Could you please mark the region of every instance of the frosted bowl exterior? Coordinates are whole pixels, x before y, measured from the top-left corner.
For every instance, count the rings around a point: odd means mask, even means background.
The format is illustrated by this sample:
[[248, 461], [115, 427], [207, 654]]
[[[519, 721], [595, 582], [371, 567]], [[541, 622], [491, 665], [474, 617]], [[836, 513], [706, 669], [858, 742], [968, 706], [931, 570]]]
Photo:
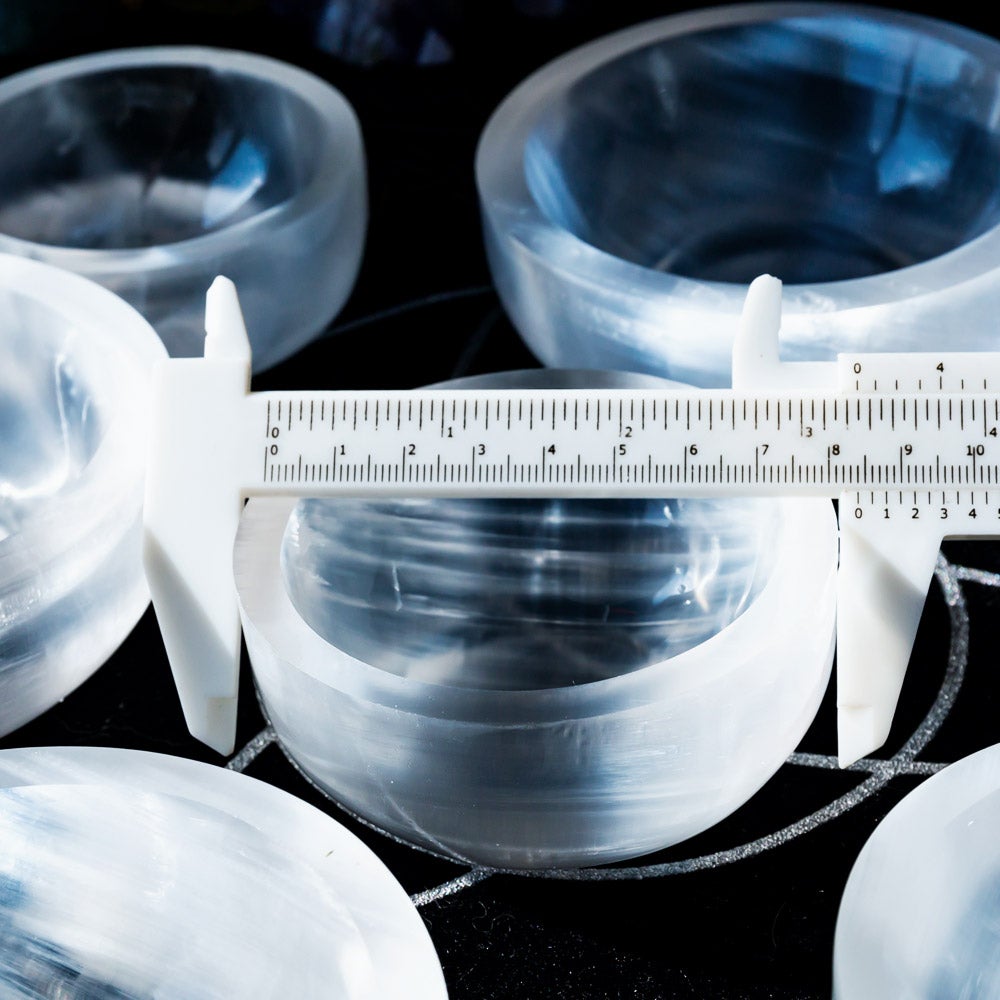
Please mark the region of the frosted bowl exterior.
[[867, 1000], [878, 996], [904, 1000], [975, 999], [1000, 996], [1000, 746], [993, 746], [949, 766], [905, 797], [876, 828], [854, 865], [842, 899], [835, 937], [834, 975], [836, 1000]]
[[[409, 500], [389, 501], [254, 500], [245, 509], [236, 545], [235, 572], [246, 640], [260, 697], [285, 749], [306, 774], [348, 809], [405, 841], [474, 863], [513, 868], [578, 867], [644, 854], [691, 836], [735, 810], [775, 772], [809, 726], [826, 686], [832, 658], [836, 529], [829, 502]], [[542, 372], [543, 379], [518, 375], [511, 385], [566, 385], [564, 372]], [[591, 383], [606, 387], [620, 377], [590, 372]], [[478, 382], [484, 389], [505, 385], [503, 376]]]
[[732, 342], [747, 283], [763, 272], [785, 281], [782, 353], [787, 360], [830, 360], [839, 352], [996, 349], [1000, 294], [1000, 141], [994, 111], [1000, 92], [1000, 43], [961, 28], [903, 12], [832, 4], [742, 4], [678, 14], [608, 36], [557, 59], [520, 84], [494, 113], [481, 138], [475, 162], [486, 246], [496, 286], [511, 317], [533, 351], [548, 365], [645, 371], [703, 386], [728, 385]]
[[0, 232], [0, 250], [42, 260], [89, 277], [115, 292], [147, 316], [173, 356], [202, 356], [205, 292], [216, 275], [224, 274], [237, 284], [251, 340], [255, 370], [265, 369], [302, 347], [336, 315], [353, 286], [362, 253], [367, 214], [365, 167], [361, 133], [353, 111], [338, 91], [305, 71], [268, 58], [226, 50], [164, 47], [106, 52], [42, 66], [0, 81]]
[[48, 748], [0, 752], [0, 830], [5, 848], [0, 863], [0, 994], [10, 998], [106, 998], [110, 1000], [194, 1000], [316, 998], [375, 1000], [387, 997], [445, 1000], [442, 973], [424, 925], [401, 887], [373, 854], [336, 822], [285, 792], [226, 769], [154, 754], [99, 748]]
[[137, 622], [149, 601], [141, 560], [141, 514], [152, 367], [166, 353], [151, 327], [134, 309], [100, 286], [79, 277], [36, 262], [0, 254], [0, 634], [0, 733], [8, 733], [61, 700], [107, 659]]

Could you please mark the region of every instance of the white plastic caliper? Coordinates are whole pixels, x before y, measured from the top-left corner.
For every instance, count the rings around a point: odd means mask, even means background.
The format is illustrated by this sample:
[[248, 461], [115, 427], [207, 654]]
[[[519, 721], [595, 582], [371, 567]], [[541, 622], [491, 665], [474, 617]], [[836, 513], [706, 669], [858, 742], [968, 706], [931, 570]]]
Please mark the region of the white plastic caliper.
[[749, 289], [733, 354], [733, 390], [455, 390], [249, 393], [250, 351], [235, 287], [218, 277], [207, 295], [205, 358], [165, 360], [156, 375], [145, 509], [145, 563], [153, 600], [188, 726], [195, 736], [224, 754], [233, 751], [240, 647], [240, 622], [232, 568], [233, 544], [243, 503], [251, 495], [345, 496], [608, 497], [819, 495], [839, 499], [838, 668], [839, 753], [843, 766], [876, 749], [887, 737], [940, 543], [944, 537], [1000, 535], [1000, 354], [842, 354], [836, 363], [782, 363], [777, 359], [782, 284], [763, 275]]

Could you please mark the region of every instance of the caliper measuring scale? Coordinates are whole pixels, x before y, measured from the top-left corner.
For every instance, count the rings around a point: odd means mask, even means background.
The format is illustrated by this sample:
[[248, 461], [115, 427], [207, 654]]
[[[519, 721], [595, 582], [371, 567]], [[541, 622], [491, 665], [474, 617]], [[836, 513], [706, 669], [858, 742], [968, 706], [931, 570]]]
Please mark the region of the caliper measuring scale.
[[240, 622], [232, 568], [232, 548], [243, 504], [248, 496], [637, 497], [818, 496], [839, 500], [840, 554], [837, 587], [837, 689], [839, 758], [844, 766], [883, 745], [889, 730], [942, 538], [1000, 536], [1000, 353], [842, 354], [835, 363], [778, 361], [782, 283], [765, 274], [750, 285], [734, 349], [732, 390], [476, 390], [249, 392], [250, 351], [234, 285], [218, 277], [207, 295], [205, 358], [164, 360], [156, 374], [145, 505], [145, 564], [153, 600], [187, 723], [193, 735], [225, 754], [234, 749]]

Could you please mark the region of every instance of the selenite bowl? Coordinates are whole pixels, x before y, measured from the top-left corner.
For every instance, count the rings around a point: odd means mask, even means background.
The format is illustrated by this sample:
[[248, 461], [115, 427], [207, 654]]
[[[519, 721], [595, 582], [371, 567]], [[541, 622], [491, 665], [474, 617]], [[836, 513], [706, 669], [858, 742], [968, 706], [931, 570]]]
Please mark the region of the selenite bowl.
[[168, 47], [113, 51], [50, 64], [15, 75], [0, 83], [0, 250], [43, 260], [99, 281], [137, 308], [154, 325], [172, 356], [202, 356], [204, 337], [204, 296], [215, 275], [224, 274], [238, 286], [258, 371], [297, 351], [324, 327], [346, 300], [360, 264], [367, 214], [365, 168], [361, 134], [355, 115], [340, 93], [306, 71], [263, 57], [225, 50]]
[[532, 350], [548, 365], [641, 370], [709, 387], [729, 384], [731, 344], [748, 282], [763, 272], [784, 280], [783, 354], [787, 360], [832, 360], [839, 351], [995, 350], [1000, 299], [1000, 138], [994, 113], [1000, 94], [1000, 43], [958, 27], [902, 12], [844, 5], [785, 3], [720, 7], [663, 18], [597, 40], [550, 63], [518, 86], [495, 112], [482, 135], [475, 163], [492, 276], [508, 312]]
[[87, 747], [5, 751], [0, 756], [0, 992], [4, 997], [190, 1000], [321, 998], [376, 1000], [391, 997], [444, 1000], [445, 991], [439, 963], [423, 923], [401, 887], [373, 854], [334, 820], [283, 791], [226, 769], [155, 754]]
[[877, 827], [854, 864], [841, 902], [835, 938], [834, 975], [836, 1000], [866, 1000], [880, 996], [901, 1000], [985, 1000], [1000, 994], [1000, 746], [993, 746], [951, 765], [906, 796]]
[[36, 262], [0, 254], [0, 735], [11, 731], [61, 700], [107, 659], [137, 622], [149, 600], [141, 559], [141, 515], [152, 366], [166, 354], [150, 325], [118, 297], [90, 281]]
[[[837, 526], [827, 501], [527, 500], [252, 500], [245, 509], [236, 545], [235, 572], [246, 639], [260, 698], [284, 748], [305, 773], [346, 808], [398, 838], [450, 857], [498, 867], [535, 868], [592, 865], [647, 853], [698, 833], [743, 804], [786, 759], [811, 721], [827, 683], [832, 657]], [[448, 383], [457, 388], [664, 386], [650, 377], [538, 371]]]

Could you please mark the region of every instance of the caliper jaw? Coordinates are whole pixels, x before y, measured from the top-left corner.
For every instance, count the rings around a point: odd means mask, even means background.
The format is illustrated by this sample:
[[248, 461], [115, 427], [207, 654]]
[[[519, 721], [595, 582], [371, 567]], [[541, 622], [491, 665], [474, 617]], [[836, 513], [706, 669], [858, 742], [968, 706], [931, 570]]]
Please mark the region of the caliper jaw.
[[840, 559], [837, 583], [837, 666], [838, 750], [840, 766], [845, 767], [882, 746], [888, 737], [943, 535], [928, 521], [883, 520], [869, 515], [856, 519], [852, 513], [856, 505], [852, 494], [844, 493], [840, 501]]
[[207, 296], [205, 357], [162, 361], [154, 373], [151, 426], [144, 509], [144, 565], [158, 621], [188, 727], [194, 736], [224, 755], [234, 750], [241, 629], [232, 565], [232, 549], [243, 505], [238, 445], [250, 377], [250, 348], [233, 282], [219, 276]]
[[[880, 747], [887, 740], [943, 534], [929, 520], [880, 519], [869, 506], [856, 518], [856, 492], [842, 492], [839, 499], [840, 558], [837, 582], [837, 670], [838, 758], [843, 768]], [[733, 387], [743, 390], [796, 392], [812, 388], [836, 388], [845, 398], [860, 391], [877, 392], [877, 382], [864, 390], [857, 384], [852, 366], [842, 357], [838, 362], [784, 363], [779, 360], [779, 335], [781, 319], [781, 281], [765, 274], [751, 283], [733, 351]]]

